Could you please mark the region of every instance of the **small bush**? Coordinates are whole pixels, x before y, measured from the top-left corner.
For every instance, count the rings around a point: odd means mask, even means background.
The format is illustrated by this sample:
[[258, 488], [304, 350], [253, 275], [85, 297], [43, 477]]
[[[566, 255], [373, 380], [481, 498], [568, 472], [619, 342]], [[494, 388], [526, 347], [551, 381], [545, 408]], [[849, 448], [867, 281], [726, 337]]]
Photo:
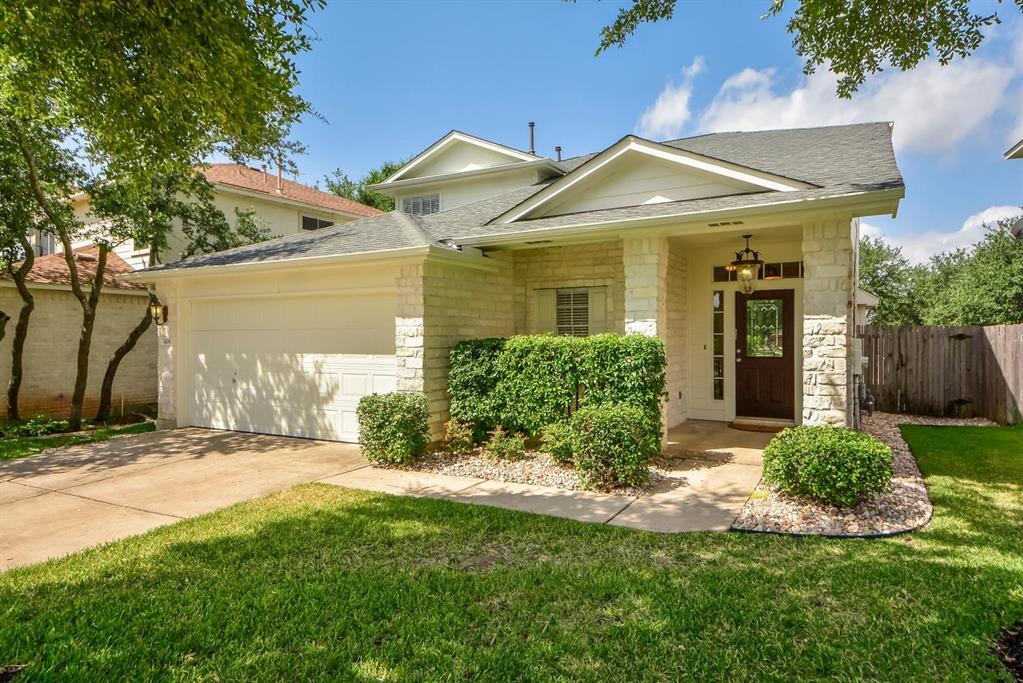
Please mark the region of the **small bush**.
[[573, 443], [573, 431], [568, 422], [558, 422], [546, 426], [542, 431], [541, 447], [542, 451], [549, 454], [557, 463], [565, 465], [572, 464], [574, 460]]
[[844, 428], [827, 426], [800, 426], [786, 429], [774, 437], [765, 449], [763, 456], [764, 477], [767, 482], [776, 485], [785, 492], [810, 497], [836, 506], [852, 507], [869, 495], [886, 491], [893, 476], [892, 453], [888, 446], [871, 436]]
[[509, 433], [502, 427], [498, 426], [491, 433], [489, 440], [484, 448], [485, 452], [492, 457], [511, 460], [524, 458], [525, 453], [525, 439], [521, 434], [513, 433]]
[[488, 433], [499, 425], [502, 409], [496, 389], [500, 377], [498, 365], [498, 359], [506, 343], [506, 339], [496, 338], [464, 340], [453, 347], [450, 353], [449, 388], [451, 417], [470, 426], [473, 430], [473, 437], [476, 442], [482, 441]]
[[497, 399], [502, 407], [502, 424], [525, 432], [531, 436], [537, 436], [546, 425], [565, 419], [574, 405], [578, 391], [578, 378], [577, 357], [582, 340], [574, 337], [544, 335], [515, 336], [508, 340], [498, 360], [499, 382], [496, 388]]
[[426, 396], [421, 393], [407, 393], [394, 392], [383, 394], [371, 394], [361, 398], [357, 410], [360, 434], [360, 442], [367, 458], [375, 462], [392, 463], [404, 463], [423, 453], [429, 440], [428, 411]]
[[660, 451], [660, 434], [652, 426], [648, 415], [640, 408], [628, 405], [598, 405], [581, 408], [573, 416], [570, 423], [572, 432], [571, 442], [576, 470], [584, 486], [603, 489], [618, 486], [641, 486], [649, 480], [649, 460]]
[[58, 433], [67, 432], [69, 424], [68, 420], [55, 420], [41, 415], [19, 422], [9, 422], [2, 427], [2, 436], [9, 438], [35, 437]]
[[469, 424], [453, 418], [446, 423], [446, 429], [444, 445], [447, 451], [454, 454], [464, 454], [472, 452], [475, 447], [475, 442], [472, 428]]

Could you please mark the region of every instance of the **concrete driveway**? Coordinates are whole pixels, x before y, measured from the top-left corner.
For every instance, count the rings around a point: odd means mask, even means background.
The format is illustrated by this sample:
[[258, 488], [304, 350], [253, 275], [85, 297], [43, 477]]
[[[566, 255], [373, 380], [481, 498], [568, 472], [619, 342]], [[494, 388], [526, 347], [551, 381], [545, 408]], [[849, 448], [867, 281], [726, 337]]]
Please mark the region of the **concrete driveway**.
[[105, 442], [52, 451], [0, 464], [0, 570], [66, 555], [84, 548], [147, 531], [152, 528], [290, 487], [364, 467], [368, 464], [356, 445], [200, 429], [180, 429], [112, 439]]

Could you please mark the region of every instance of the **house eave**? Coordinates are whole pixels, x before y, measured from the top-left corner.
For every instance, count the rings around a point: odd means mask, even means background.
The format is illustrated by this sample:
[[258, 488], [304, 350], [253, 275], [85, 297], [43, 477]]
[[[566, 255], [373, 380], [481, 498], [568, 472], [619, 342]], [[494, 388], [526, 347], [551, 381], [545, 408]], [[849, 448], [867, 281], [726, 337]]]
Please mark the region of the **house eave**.
[[645, 218], [633, 218], [605, 221], [586, 221], [575, 224], [550, 228], [539, 228], [489, 236], [452, 237], [444, 242], [460, 245], [479, 247], [510, 247], [541, 239], [570, 239], [581, 238], [606, 239], [616, 237], [621, 230], [648, 229], [655, 232], [671, 226], [709, 222], [745, 214], [767, 216], [795, 210], [811, 212], [831, 212], [848, 209], [853, 216], [865, 216], [890, 214], [894, 216], [898, 203], [904, 196], [904, 187], [892, 189], [850, 193], [817, 199], [782, 199], [766, 204], [672, 214]]
[[465, 180], [496, 174], [533, 169], [540, 170], [549, 170], [552, 175], [563, 175], [564, 171], [552, 160], [545, 158], [541, 158], [533, 160], [516, 162], [467, 171], [412, 178], [405, 180], [378, 183], [366, 186], [372, 191], [389, 196], [392, 191], [407, 189], [421, 186]]

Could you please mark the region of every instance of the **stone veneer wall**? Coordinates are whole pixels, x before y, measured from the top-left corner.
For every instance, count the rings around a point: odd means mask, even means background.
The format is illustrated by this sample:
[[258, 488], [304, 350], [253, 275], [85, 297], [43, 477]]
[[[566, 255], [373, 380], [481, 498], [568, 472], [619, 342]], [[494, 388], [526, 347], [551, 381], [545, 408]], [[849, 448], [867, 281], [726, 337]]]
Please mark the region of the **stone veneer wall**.
[[850, 425], [851, 418], [852, 383], [850, 373], [851, 338], [853, 327], [853, 304], [855, 276], [854, 250], [855, 244], [850, 220], [834, 220], [804, 225], [802, 243], [804, 267], [803, 312], [803, 424]]
[[[68, 416], [75, 381], [78, 334], [82, 320], [81, 306], [68, 290], [32, 289], [35, 305], [30, 321], [23, 359], [23, 381], [19, 396], [19, 407], [23, 420], [39, 414], [60, 418]], [[109, 358], [143, 316], [148, 304], [148, 297], [113, 293], [109, 290], [100, 297], [92, 340], [84, 414], [89, 418], [98, 405], [99, 391]], [[118, 416], [123, 396], [126, 411], [157, 403], [157, 363], [155, 326], [151, 326], [132, 351], [120, 364], [113, 388], [113, 413]], [[6, 387], [10, 377], [10, 358], [16, 320], [21, 307], [21, 299], [14, 287], [0, 287], [0, 309], [11, 316], [4, 339], [0, 343], [0, 383], [4, 388], [0, 401], [0, 410], [6, 413]]]
[[519, 250], [513, 252], [514, 284], [515, 334], [526, 334], [535, 330], [535, 318], [536, 313], [535, 290], [545, 288], [599, 286], [607, 286], [608, 318], [611, 332], [624, 333], [624, 272], [622, 262], [622, 244], [618, 241], [609, 242]]
[[398, 389], [404, 391], [424, 391], [429, 402], [431, 437], [435, 439], [442, 437], [444, 423], [448, 418], [448, 387], [449, 351], [459, 341], [472, 338], [511, 336], [513, 332], [513, 314], [512, 269], [507, 256], [497, 254], [492, 258], [501, 265], [497, 271], [485, 270], [448, 263], [428, 262], [403, 266], [398, 279], [398, 314], [396, 322], [396, 351], [398, 366]]
[[687, 416], [687, 407], [685, 398], [687, 394], [687, 295], [686, 290], [687, 260], [678, 247], [669, 247], [666, 288], [667, 337], [665, 341], [667, 360], [667, 386], [668, 396], [666, 426], [670, 428], [684, 422]]

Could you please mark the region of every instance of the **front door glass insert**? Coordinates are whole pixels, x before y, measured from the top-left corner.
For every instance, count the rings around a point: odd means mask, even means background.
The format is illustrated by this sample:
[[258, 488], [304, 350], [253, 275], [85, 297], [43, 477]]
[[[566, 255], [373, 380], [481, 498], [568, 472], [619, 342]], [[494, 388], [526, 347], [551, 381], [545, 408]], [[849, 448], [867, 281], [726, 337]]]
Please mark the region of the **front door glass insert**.
[[784, 353], [784, 343], [783, 334], [784, 328], [783, 299], [749, 299], [746, 305], [746, 356], [751, 357], [782, 357]]

